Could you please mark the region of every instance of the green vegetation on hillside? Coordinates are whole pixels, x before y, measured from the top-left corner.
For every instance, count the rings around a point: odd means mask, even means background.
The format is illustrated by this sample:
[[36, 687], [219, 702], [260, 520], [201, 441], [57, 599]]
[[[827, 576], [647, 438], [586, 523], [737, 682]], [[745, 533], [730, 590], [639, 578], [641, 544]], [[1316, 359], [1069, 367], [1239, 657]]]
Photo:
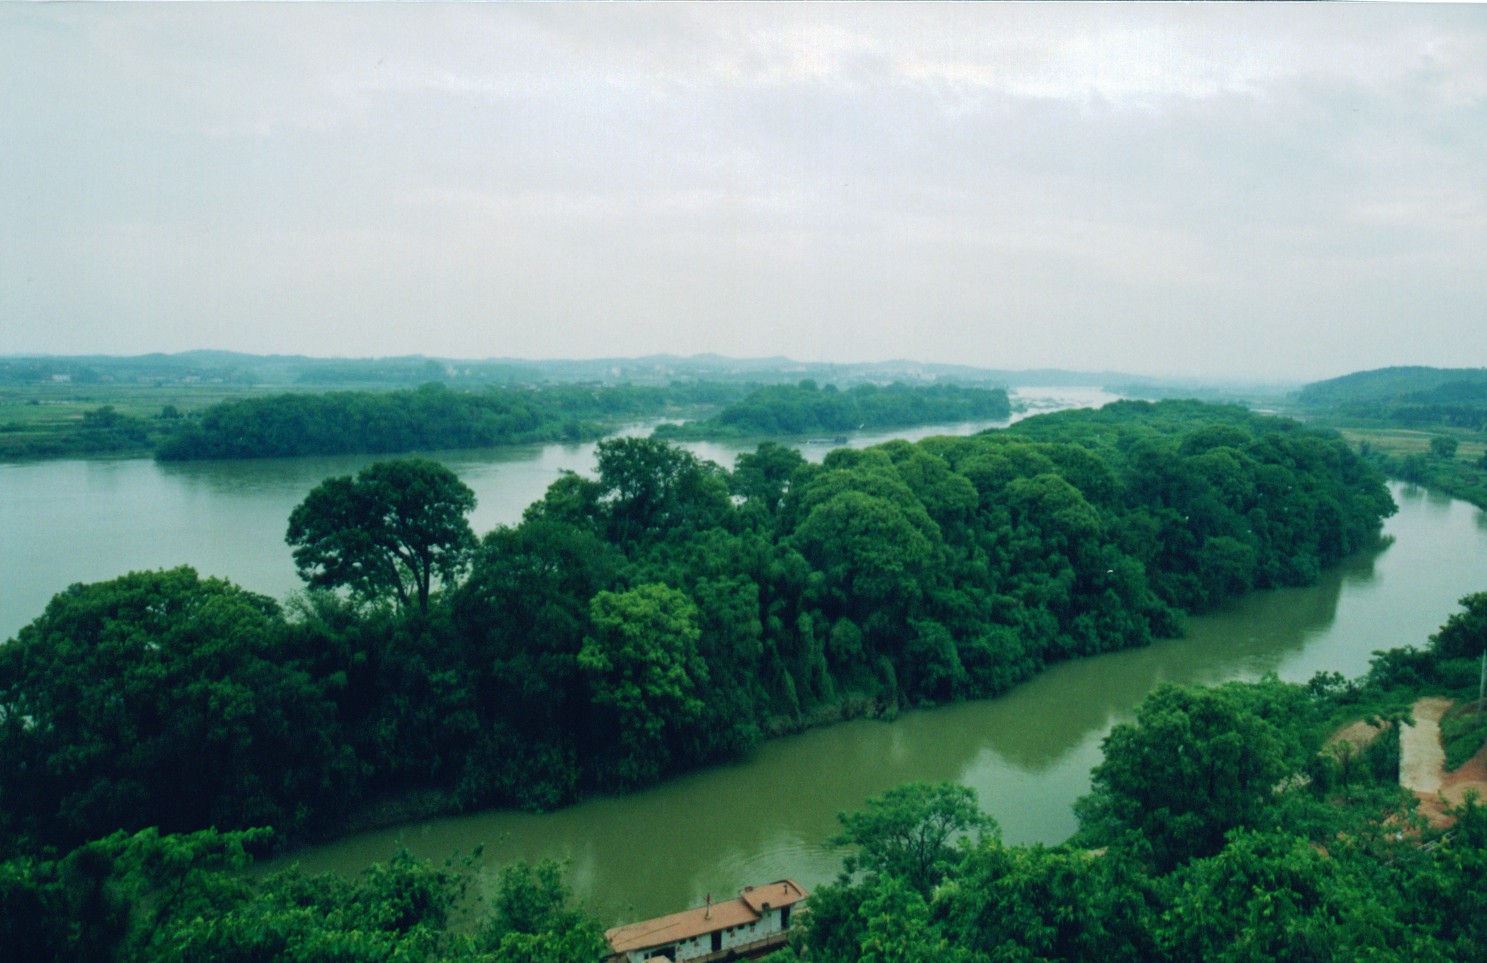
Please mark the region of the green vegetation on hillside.
[[1424, 485], [1487, 509], [1487, 369], [1442, 369], [1422, 367], [1397, 367], [1361, 372], [1305, 386], [1295, 397], [1299, 412], [1315, 423], [1331, 426], [1344, 434], [1372, 464], [1389, 477]]
[[705, 421], [659, 426], [654, 435], [667, 440], [780, 436], [839, 435], [849, 431], [1008, 418], [1012, 412], [1005, 390], [941, 385], [914, 387], [897, 383], [885, 386], [866, 384], [840, 391], [834, 384], [821, 387], [809, 379], [794, 385], [762, 386]]
[[1395, 367], [1356, 373], [1306, 386], [1298, 393], [1298, 401], [1306, 409], [1339, 417], [1417, 427], [1441, 426], [1477, 431], [1487, 430], [1487, 369], [1443, 369], [1424, 367]]

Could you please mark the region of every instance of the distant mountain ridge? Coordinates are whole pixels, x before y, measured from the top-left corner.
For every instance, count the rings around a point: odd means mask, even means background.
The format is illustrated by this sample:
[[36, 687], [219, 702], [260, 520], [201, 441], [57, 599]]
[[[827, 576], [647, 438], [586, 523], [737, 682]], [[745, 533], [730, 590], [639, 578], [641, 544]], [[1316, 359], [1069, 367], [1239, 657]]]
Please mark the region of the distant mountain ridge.
[[664, 384], [678, 379], [778, 383], [808, 379], [845, 386], [861, 383], [950, 383], [999, 387], [1128, 384], [1152, 383], [1150, 379], [1119, 372], [1083, 372], [1060, 369], [1010, 370], [904, 360], [847, 363], [803, 362], [780, 356], [757, 358], [733, 358], [710, 353], [691, 356], [660, 354], [626, 358], [574, 359], [453, 359], [418, 355], [360, 358], [318, 358], [299, 355], [259, 355], [208, 349], [169, 354], [153, 353], [134, 356], [84, 355], [73, 356], [19, 355], [0, 357], [0, 383], [31, 383], [53, 381], [96, 383], [202, 382], [251, 385], [360, 384], [409, 385], [435, 381], [456, 384], [529, 384], [571, 382]]
[[1423, 397], [1449, 386], [1473, 386], [1487, 392], [1487, 368], [1439, 368], [1424, 366], [1396, 366], [1357, 372], [1305, 385], [1298, 394], [1298, 399], [1306, 404], [1334, 404], [1355, 401], [1373, 401], [1399, 398], [1411, 395]]

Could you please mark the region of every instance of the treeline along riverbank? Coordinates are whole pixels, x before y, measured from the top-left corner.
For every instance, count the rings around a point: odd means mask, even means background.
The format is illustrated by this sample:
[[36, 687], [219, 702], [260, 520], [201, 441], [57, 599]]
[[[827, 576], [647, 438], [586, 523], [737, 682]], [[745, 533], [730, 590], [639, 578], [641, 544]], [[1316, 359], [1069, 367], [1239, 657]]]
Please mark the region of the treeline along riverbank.
[[[850, 431], [1009, 418], [1012, 409], [1004, 389], [950, 385], [861, 384], [844, 390], [807, 381], [792, 386], [680, 380], [668, 385], [608, 384], [485, 385], [471, 390], [433, 381], [415, 388], [316, 391], [303, 388], [258, 396], [222, 398], [223, 386], [150, 390], [123, 386], [80, 386], [64, 396], [56, 385], [9, 389], [0, 400], [0, 459], [29, 459], [151, 453], [166, 462], [352, 454], [389, 454], [598, 439], [633, 421], [692, 417], [718, 410], [716, 417], [657, 429], [677, 439], [836, 435]], [[89, 408], [79, 394], [109, 400]]]
[[1013, 413], [1006, 390], [947, 385], [917, 387], [901, 384], [880, 385], [864, 384], [840, 391], [835, 385], [818, 386], [812, 379], [793, 385], [773, 385], [756, 388], [747, 397], [725, 406], [719, 413], [703, 421], [660, 425], [654, 436], [670, 440], [828, 435], [833, 436], [864, 429], [873, 430], [917, 425], [1007, 419]]
[[[1037, 417], [1000, 433], [837, 451], [815, 466], [783, 447], [765, 444], [726, 471], [655, 439], [621, 438], [600, 444], [597, 478], [561, 477], [515, 526], [499, 528], [451, 560], [427, 605], [397, 604], [387, 581], [352, 584], [354, 597], [315, 592], [288, 607], [186, 569], [135, 574], [63, 592], [0, 653], [0, 788], [6, 851], [72, 845], [120, 829], [276, 826], [288, 835], [334, 832], [353, 810], [390, 797], [431, 790], [442, 806], [557, 806], [586, 792], [636, 787], [697, 764], [744, 754], [766, 736], [828, 719], [994, 694], [1057, 660], [1133, 646], [1179, 630], [1181, 617], [1253, 588], [1304, 583], [1373, 536], [1393, 505], [1380, 480], [1334, 435], [1234, 408], [1187, 403], [1119, 403], [1098, 411]], [[328, 487], [352, 492], [361, 476]], [[306, 574], [327, 573], [306, 556]]]

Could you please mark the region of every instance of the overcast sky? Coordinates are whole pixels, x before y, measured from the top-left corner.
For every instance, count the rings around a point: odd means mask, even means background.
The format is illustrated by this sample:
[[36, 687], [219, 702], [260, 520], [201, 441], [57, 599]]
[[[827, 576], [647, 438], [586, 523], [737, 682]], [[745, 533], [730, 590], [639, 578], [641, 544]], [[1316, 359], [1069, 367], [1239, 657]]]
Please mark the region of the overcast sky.
[[330, 356], [585, 357], [704, 352], [842, 362], [902, 358], [1008, 368], [1057, 367], [1177, 376], [1310, 379], [1392, 364], [1487, 366], [1487, 5], [498, 5], [0, 4], [0, 9], [0, 353], [137, 353], [208, 348]]

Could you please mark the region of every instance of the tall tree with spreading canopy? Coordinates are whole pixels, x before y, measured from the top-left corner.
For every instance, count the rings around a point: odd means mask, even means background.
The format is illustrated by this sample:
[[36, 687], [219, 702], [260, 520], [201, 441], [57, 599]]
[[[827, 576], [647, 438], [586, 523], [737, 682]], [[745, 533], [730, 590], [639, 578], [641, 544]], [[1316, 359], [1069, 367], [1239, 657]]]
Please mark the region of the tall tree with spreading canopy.
[[414, 608], [426, 614], [434, 583], [454, 581], [465, 568], [476, 541], [466, 517], [475, 505], [475, 495], [449, 468], [427, 459], [402, 459], [374, 463], [354, 476], [331, 477], [319, 484], [291, 514], [286, 539], [293, 548], [299, 576], [313, 587], [344, 588], [363, 601], [376, 601], [392, 595], [404, 612]]
[[1295, 738], [1278, 720], [1299, 717], [1305, 710], [1301, 689], [1272, 679], [1249, 686], [1231, 684], [1205, 690], [1163, 683], [1138, 708], [1135, 722], [1117, 724], [1103, 743], [1104, 760], [1092, 773], [1092, 793], [1075, 805], [1088, 843], [1128, 843], [1147, 852], [1152, 865], [1164, 872], [1191, 858], [1211, 856], [1222, 848], [1228, 831], [1251, 824], [1270, 800], [1278, 783], [1298, 768], [1305, 756]]
[[1000, 832], [995, 820], [980, 809], [973, 789], [955, 784], [908, 783], [894, 787], [866, 802], [862, 810], [837, 815], [844, 830], [831, 840], [834, 845], [855, 848], [843, 862], [848, 874], [862, 869], [869, 874], [897, 877], [926, 897], [963, 855], [954, 844], [958, 837], [979, 842]]

